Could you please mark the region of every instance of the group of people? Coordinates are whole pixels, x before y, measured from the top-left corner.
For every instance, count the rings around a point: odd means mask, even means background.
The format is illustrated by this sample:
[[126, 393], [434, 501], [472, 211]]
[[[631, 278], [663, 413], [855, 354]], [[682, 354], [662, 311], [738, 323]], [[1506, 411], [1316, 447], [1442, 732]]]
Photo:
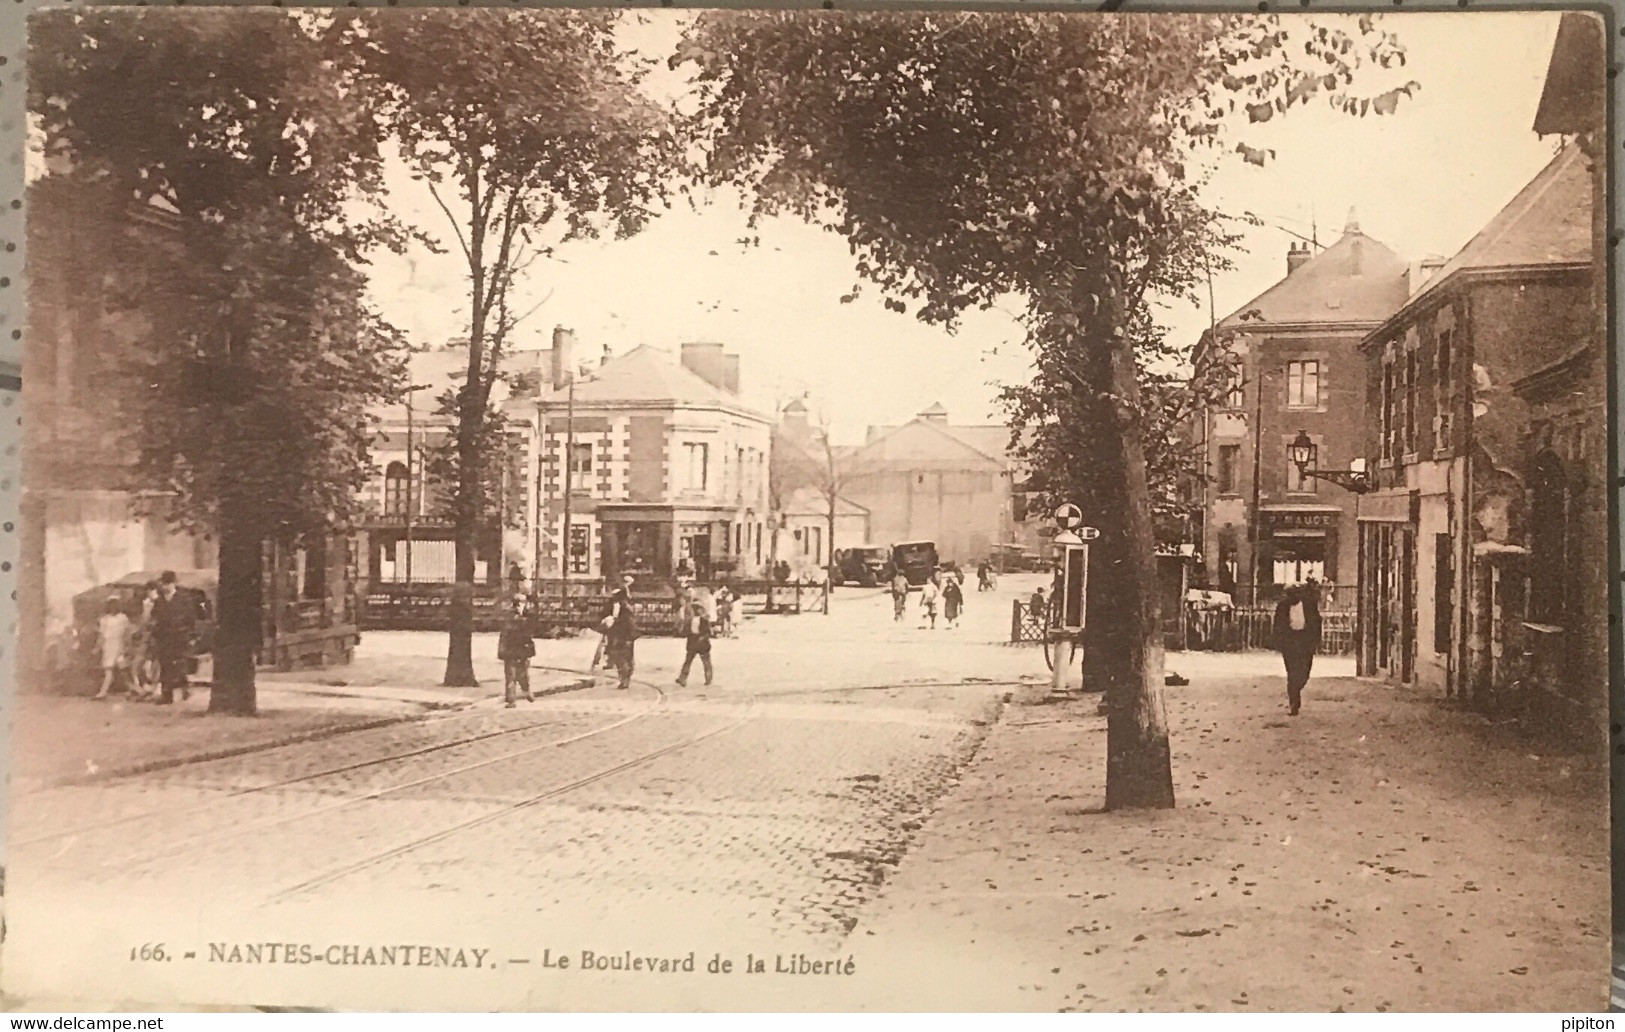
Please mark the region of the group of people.
[[[964, 610], [963, 572], [956, 568], [949, 569], [937, 568], [921, 586], [922, 627], [936, 628], [939, 603], [948, 630], [956, 628]], [[910, 586], [909, 580], [901, 570], [894, 574], [890, 589], [894, 604], [894, 620], [900, 622], [905, 619]]]
[[120, 596], [108, 596], [97, 622], [97, 641], [102, 679], [96, 699], [105, 700], [117, 691], [134, 700], [171, 704], [178, 690], [183, 701], [190, 698], [189, 674], [196, 613], [194, 604], [179, 593], [177, 574], [167, 571], [144, 590], [139, 616], [132, 618]]
[[[713, 597], [688, 585], [681, 586], [678, 605], [684, 621], [685, 659], [675, 683], [685, 687], [696, 659], [701, 661], [706, 685], [711, 685], [714, 675], [710, 644], [715, 636], [733, 637], [733, 613], [737, 598], [725, 584]], [[601, 637], [590, 666], [595, 671], [607, 664], [617, 675], [617, 689], [629, 690], [635, 669], [635, 643], [640, 635], [630, 593], [635, 580], [632, 574], [622, 574], [620, 587], [613, 593], [596, 628]], [[529, 666], [536, 653], [529, 601], [522, 595], [516, 595], [499, 636], [498, 655], [505, 667], [505, 706], [512, 708], [522, 696], [526, 701], [535, 701], [529, 682]]]

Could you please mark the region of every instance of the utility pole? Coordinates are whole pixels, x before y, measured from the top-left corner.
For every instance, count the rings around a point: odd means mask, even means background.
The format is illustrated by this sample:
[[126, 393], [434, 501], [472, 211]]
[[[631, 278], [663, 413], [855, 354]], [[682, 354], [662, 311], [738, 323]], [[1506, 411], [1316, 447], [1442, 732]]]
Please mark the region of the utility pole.
[[405, 562], [404, 581], [409, 590], [412, 579], [412, 550], [416, 471], [414, 457], [414, 417], [413, 398], [417, 388], [414, 384], [407, 391], [406, 463], [407, 469], [404, 526]]
[[541, 398], [543, 391], [539, 386], [536, 407], [536, 418], [534, 436], [536, 453], [533, 496], [534, 517], [532, 522], [533, 552], [532, 573], [533, 589], [539, 596], [542, 573], [542, 527], [544, 516], [545, 443], [543, 406]]
[[571, 500], [574, 440], [574, 414], [575, 380], [574, 370], [565, 370], [568, 377], [567, 400], [566, 442], [564, 457], [564, 482], [561, 560], [561, 595], [567, 597], [572, 547], [571, 536]]

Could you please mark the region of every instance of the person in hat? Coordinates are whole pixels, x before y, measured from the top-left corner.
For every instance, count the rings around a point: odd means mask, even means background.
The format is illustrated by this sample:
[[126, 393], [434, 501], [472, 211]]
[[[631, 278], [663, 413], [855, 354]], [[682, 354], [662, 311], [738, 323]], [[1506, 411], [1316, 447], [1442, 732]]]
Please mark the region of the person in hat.
[[528, 674], [530, 662], [535, 654], [535, 643], [527, 611], [526, 600], [522, 594], [515, 594], [499, 635], [498, 656], [504, 663], [505, 677], [505, 706], [515, 708], [518, 696], [522, 694], [526, 701], [534, 701]]
[[713, 678], [713, 669], [711, 653], [712, 625], [702, 603], [696, 602], [690, 605], [685, 627], [686, 649], [685, 661], [675, 682], [680, 686], [685, 686], [695, 658], [700, 657], [704, 669], [706, 685], [711, 685]]
[[171, 704], [178, 689], [183, 701], [189, 699], [190, 654], [194, 636], [196, 613], [195, 602], [179, 593], [177, 574], [166, 570], [159, 578], [159, 594], [153, 605], [151, 617], [151, 641], [159, 669], [159, 703]]
[[625, 690], [629, 688], [635, 666], [634, 643], [638, 635], [635, 618], [632, 608], [630, 591], [635, 579], [629, 572], [622, 575], [622, 586], [613, 594], [600, 628], [605, 637], [605, 656], [609, 664], [615, 668], [619, 678], [618, 689]]

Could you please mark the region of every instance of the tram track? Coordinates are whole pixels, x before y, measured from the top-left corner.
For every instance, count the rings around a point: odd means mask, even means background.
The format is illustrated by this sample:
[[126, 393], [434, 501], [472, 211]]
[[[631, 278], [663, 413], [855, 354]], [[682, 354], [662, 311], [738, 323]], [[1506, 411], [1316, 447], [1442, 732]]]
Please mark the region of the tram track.
[[760, 709], [758, 697], [751, 695], [740, 713], [722, 724], [555, 785], [506, 804], [497, 809], [453, 824], [386, 849], [334, 867], [279, 890], [267, 899], [267, 903], [287, 901], [309, 891], [338, 881], [447, 840], [455, 836], [504, 819], [573, 791], [645, 765], [655, 760], [742, 727], [754, 720]]
[[[232, 790], [201, 803], [143, 811], [109, 820], [80, 825], [35, 836], [13, 843], [14, 848], [24, 848], [101, 832], [147, 820], [182, 817], [206, 812], [229, 802], [239, 802], [245, 797], [286, 789], [322, 779], [351, 773], [549, 727], [554, 721], [541, 720], [346, 763], [260, 785]], [[668, 697], [663, 689], [653, 683], [639, 680], [633, 683], [656, 692], [655, 702], [640, 711], [580, 735], [539, 744], [509, 755], [520, 756], [605, 733], [646, 717], [666, 704]], [[420, 727], [450, 721], [487, 715], [474, 704], [458, 712], [418, 723]], [[595, 673], [571, 668], [540, 665], [534, 668], [585, 676]], [[438, 775], [425, 781], [448, 776], [489, 764], [484, 762]], [[196, 766], [239, 759], [235, 756], [198, 761]], [[300, 742], [265, 750], [296, 749], [309, 744]], [[191, 843], [202, 835], [184, 840]], [[400, 786], [392, 791], [416, 786]]]

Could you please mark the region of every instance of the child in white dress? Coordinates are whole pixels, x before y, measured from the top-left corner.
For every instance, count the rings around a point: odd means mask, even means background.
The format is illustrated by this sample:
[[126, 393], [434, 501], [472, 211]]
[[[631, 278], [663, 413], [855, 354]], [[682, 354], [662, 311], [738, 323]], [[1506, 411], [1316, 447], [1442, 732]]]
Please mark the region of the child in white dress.
[[115, 597], [111, 597], [104, 603], [104, 611], [98, 621], [98, 633], [101, 669], [103, 673], [101, 688], [95, 699], [106, 699], [117, 680], [128, 682], [123, 687], [133, 688], [129, 665], [129, 650], [133, 628], [131, 620], [123, 611], [120, 601]]

